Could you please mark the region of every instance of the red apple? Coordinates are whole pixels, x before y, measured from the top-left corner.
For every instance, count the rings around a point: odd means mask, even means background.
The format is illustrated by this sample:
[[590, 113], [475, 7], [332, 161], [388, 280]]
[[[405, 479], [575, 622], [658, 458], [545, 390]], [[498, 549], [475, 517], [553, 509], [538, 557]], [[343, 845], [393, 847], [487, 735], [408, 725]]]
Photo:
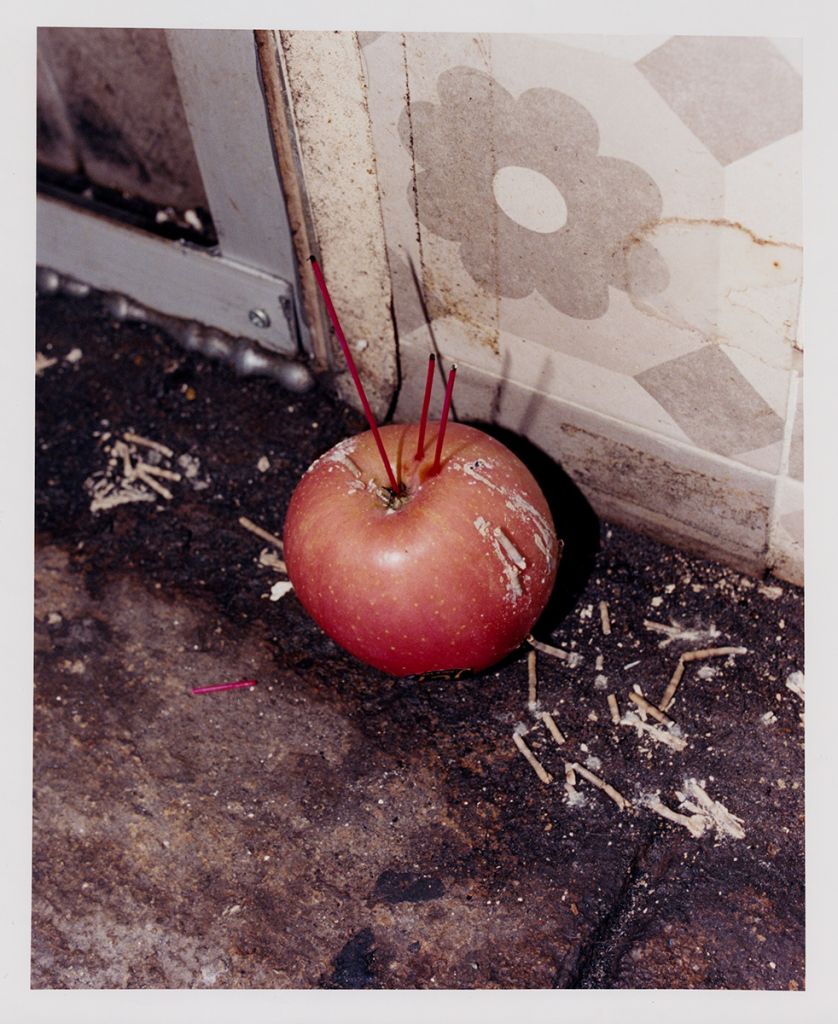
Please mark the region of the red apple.
[[284, 528], [285, 556], [289, 577], [304, 608], [329, 636], [362, 661], [396, 676], [455, 670], [479, 670], [494, 664], [521, 644], [543, 610], [553, 588], [560, 551], [547, 502], [530, 472], [505, 446], [480, 430], [450, 422], [445, 433], [438, 472], [433, 472], [437, 424], [428, 424], [428, 442], [423, 459], [416, 460], [418, 424], [380, 427], [382, 440], [403, 492], [396, 497], [390, 487], [371, 431], [342, 441], [314, 463], [300, 481], [292, 497]]

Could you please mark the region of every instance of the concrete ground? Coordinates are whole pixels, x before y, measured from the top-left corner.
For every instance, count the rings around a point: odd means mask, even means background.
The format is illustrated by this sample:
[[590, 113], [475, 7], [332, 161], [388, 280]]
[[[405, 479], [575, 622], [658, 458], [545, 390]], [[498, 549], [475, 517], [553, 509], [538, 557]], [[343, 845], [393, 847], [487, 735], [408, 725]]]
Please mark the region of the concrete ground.
[[[477, 677], [396, 681], [357, 663], [318, 631], [291, 593], [278, 597], [274, 547], [240, 525], [242, 515], [278, 535], [295, 481], [316, 456], [364, 424], [322, 391], [292, 397], [267, 380], [238, 381], [227, 367], [189, 355], [154, 329], [111, 322], [97, 300], [52, 296], [38, 301], [37, 527], [32, 987], [38, 988], [643, 988], [800, 989], [804, 987], [803, 710], [803, 594], [783, 581], [752, 578], [599, 521], [559, 469], [531, 446], [522, 450], [556, 510], [566, 549], [556, 598], [535, 635], [578, 656], [576, 663], [537, 653], [537, 697], [567, 739], [561, 747], [528, 708], [527, 650]], [[683, 653], [721, 646], [748, 652], [688, 660], [666, 724], [641, 715], [632, 687], [657, 704]], [[516, 726], [552, 781], [542, 782], [512, 741]], [[252, 688], [195, 696], [192, 687], [242, 679], [256, 680]], [[154, 468], [130, 481], [125, 470], [141, 461]], [[576, 786], [566, 787], [565, 763], [576, 763]]]

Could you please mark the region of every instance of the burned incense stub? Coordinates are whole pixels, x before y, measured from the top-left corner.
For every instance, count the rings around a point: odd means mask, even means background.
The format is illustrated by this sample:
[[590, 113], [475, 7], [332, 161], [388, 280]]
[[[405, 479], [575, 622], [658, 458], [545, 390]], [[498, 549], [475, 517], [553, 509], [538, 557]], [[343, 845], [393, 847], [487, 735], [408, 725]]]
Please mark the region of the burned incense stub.
[[316, 260], [313, 266], [371, 430], [341, 442], [319, 458], [303, 476], [292, 497], [284, 525], [284, 556], [290, 580], [302, 605], [327, 634], [362, 661], [398, 676], [487, 668], [519, 647], [544, 609], [554, 584], [560, 549], [547, 502], [530, 472], [509, 449], [482, 431], [449, 420], [456, 367], [449, 368], [440, 422], [427, 420], [434, 361], [430, 359], [421, 421], [417, 424], [377, 427]]

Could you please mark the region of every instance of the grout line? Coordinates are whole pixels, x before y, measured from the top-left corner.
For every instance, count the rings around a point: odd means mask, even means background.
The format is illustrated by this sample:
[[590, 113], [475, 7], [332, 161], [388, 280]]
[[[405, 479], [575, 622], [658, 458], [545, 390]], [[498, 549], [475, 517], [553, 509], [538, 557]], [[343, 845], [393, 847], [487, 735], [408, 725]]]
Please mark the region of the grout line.
[[767, 546], [770, 560], [774, 545], [774, 541], [779, 524], [780, 512], [781, 488], [785, 481], [789, 480], [788, 471], [792, 438], [797, 412], [797, 403], [801, 380], [798, 370], [791, 369], [787, 400], [784, 435], [779, 468], [775, 480], [772, 504], [767, 529]]
[[790, 458], [790, 452], [797, 411], [797, 401], [801, 379], [798, 370], [791, 369], [790, 375], [785, 418], [785, 426], [778, 477], [787, 477]]

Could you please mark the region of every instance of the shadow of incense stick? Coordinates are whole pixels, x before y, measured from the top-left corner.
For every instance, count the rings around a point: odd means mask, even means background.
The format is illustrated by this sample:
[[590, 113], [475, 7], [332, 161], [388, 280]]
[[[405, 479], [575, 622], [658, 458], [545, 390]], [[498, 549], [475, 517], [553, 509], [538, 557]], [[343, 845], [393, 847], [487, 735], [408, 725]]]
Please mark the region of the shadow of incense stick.
[[[416, 290], [417, 295], [427, 327], [432, 348], [436, 358], [436, 365], [444, 386], [447, 388], [448, 380], [443, 364], [442, 354], [437, 341], [432, 325], [432, 319], [424, 295], [423, 289], [412, 257], [408, 253], [407, 261]], [[456, 412], [456, 407], [452, 399], [450, 410], [450, 416], [455, 421], [459, 421], [459, 417]]]

